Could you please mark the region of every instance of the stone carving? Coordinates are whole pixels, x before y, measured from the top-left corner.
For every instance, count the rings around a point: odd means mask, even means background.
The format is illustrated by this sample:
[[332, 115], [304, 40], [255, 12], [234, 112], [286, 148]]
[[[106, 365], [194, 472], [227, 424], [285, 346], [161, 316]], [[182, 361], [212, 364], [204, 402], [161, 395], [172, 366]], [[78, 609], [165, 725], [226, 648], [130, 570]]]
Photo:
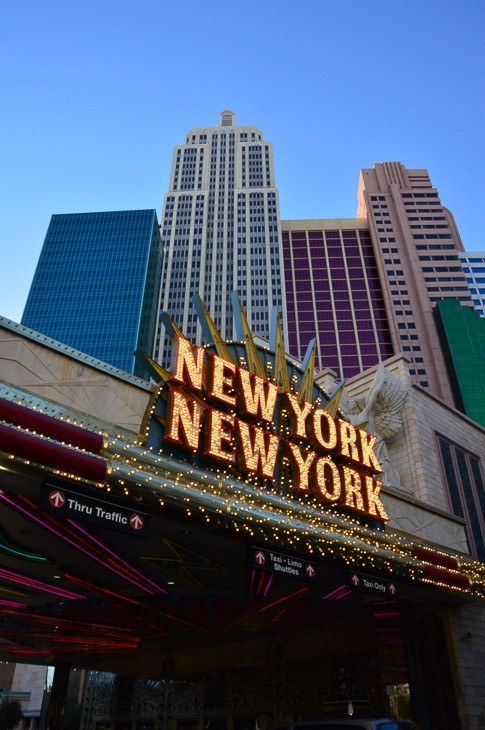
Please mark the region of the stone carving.
[[409, 384], [404, 384], [399, 380], [380, 363], [369, 390], [364, 397], [356, 397], [346, 394], [347, 407], [343, 404], [343, 410], [351, 424], [357, 427], [361, 426], [377, 436], [375, 451], [383, 470], [382, 481], [384, 485], [397, 487], [401, 486], [401, 481], [398, 473], [391, 462], [385, 441], [402, 430], [403, 424], [402, 410], [408, 394]]

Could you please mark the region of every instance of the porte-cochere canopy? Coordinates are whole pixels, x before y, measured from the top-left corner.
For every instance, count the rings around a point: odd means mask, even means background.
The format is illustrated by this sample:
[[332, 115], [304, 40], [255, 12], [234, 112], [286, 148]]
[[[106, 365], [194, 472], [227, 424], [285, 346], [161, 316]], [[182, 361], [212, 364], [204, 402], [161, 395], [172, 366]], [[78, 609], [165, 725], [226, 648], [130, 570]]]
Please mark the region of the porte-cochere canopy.
[[177, 653], [179, 669], [191, 671], [196, 649], [202, 665], [205, 651], [286, 631], [287, 627], [321, 625], [345, 606], [357, 616], [366, 598], [352, 579], [364, 575], [414, 602], [439, 595], [444, 602], [461, 602], [485, 595], [484, 566], [466, 555], [423, 542], [387, 527], [379, 492], [378, 469], [372, 455], [372, 437], [352, 428], [339, 410], [340, 387], [330, 395], [314, 383], [312, 348], [301, 365], [283, 353], [281, 330], [276, 319], [271, 346], [256, 345], [241, 311], [244, 339], [234, 343], [223, 343], [206, 311], [200, 314], [212, 346], [197, 348], [167, 319], [177, 352], [170, 373], [148, 359], [156, 383], [137, 439], [113, 424], [108, 428], [89, 416], [7, 384], [0, 385], [0, 611], [0, 659], [50, 664], [61, 661], [124, 672], [160, 667], [164, 657]]

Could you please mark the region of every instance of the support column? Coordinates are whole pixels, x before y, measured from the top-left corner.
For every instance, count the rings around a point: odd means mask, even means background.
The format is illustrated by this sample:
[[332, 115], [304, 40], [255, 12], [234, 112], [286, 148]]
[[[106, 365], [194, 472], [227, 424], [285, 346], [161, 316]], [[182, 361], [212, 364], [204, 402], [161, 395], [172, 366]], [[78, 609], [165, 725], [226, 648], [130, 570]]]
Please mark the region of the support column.
[[47, 730], [62, 730], [65, 709], [71, 668], [71, 664], [67, 662], [60, 662], [54, 665], [54, 672], [53, 681], [50, 694], [47, 711], [47, 719], [46, 726]]
[[114, 721], [114, 726], [120, 730], [131, 730], [132, 724], [132, 710], [133, 696], [136, 680], [136, 676], [121, 676], [117, 675], [115, 681], [114, 689], [116, 701], [116, 708], [113, 719]]

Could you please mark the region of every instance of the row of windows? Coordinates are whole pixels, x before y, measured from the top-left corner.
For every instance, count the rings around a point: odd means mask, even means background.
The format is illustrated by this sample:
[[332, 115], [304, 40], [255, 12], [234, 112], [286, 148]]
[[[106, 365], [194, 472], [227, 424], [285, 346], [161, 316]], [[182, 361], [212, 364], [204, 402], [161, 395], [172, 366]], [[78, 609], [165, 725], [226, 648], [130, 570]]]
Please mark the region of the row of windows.
[[403, 198], [428, 198], [439, 199], [439, 196], [435, 193], [403, 193], [401, 194]]

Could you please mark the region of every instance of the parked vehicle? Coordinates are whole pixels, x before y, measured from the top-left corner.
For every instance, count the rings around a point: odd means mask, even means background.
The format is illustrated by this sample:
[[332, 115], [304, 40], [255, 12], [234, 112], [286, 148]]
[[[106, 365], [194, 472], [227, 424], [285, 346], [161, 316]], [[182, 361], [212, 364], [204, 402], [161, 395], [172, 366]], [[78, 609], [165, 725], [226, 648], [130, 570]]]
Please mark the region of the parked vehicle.
[[407, 720], [402, 720], [390, 717], [347, 717], [345, 718], [328, 718], [316, 720], [309, 720], [295, 721], [294, 723], [277, 728], [274, 730], [343, 730], [347, 728], [350, 730], [411, 730], [417, 726], [411, 721]]

